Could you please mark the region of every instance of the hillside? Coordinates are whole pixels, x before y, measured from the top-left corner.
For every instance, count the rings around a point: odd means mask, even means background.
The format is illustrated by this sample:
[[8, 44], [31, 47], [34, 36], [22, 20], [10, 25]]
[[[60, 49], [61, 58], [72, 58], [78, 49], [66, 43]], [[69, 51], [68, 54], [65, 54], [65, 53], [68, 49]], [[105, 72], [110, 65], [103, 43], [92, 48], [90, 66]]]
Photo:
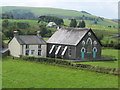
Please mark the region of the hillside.
[[[21, 18], [14, 20], [16, 19], [12, 20], [14, 19], [9, 19], [9, 21], [14, 23], [15, 22], [27, 22], [32, 26], [27, 30], [25, 29], [26, 32], [29, 31], [31, 32], [32, 30], [32, 32], [36, 30], [39, 30], [39, 25], [37, 22], [38, 16], [45, 15], [50, 15], [59, 17], [64, 19], [64, 25], [68, 27], [69, 27], [70, 23], [70, 19], [73, 18], [75, 18], [77, 21], [78, 22], [82, 20], [84, 20], [86, 24], [86, 28], [92, 28], [97, 35], [97, 36], [101, 36], [103, 35], [104, 37], [102, 41], [103, 43], [110, 42], [111, 42], [111, 40], [116, 42], [118, 40], [115, 38], [111, 38], [114, 37], [118, 32], [118, 23], [115, 21], [108, 19], [100, 17], [95, 16], [91, 14], [87, 14], [87, 13], [85, 10], [84, 13], [79, 11], [72, 10], [68, 10], [55, 8], [50, 8], [34, 7], [26, 7], [10, 6], [6, 6], [2, 7], [2, 13], [11, 12], [15, 12], [13, 13], [17, 15], [15, 16], [19, 16], [20, 13], [22, 18], [22, 16], [28, 16], [26, 15], [24, 14], [27, 12], [32, 14], [34, 14], [32, 15], [36, 17], [34, 21], [33, 18], [31, 18], [31, 16], [28, 17], [33, 20], [30, 20], [26, 18], [26, 20], [24, 19], [20, 20]], [[55, 29], [54, 31], [51, 29], [53, 32], [51, 33], [54, 33]], [[36, 28], [37, 26], [38, 28]]]
[[3, 13], [18, 9], [26, 10], [30, 11], [36, 15], [36, 16], [45, 15], [55, 15], [60, 16], [71, 17], [69, 16], [74, 17], [85, 15], [91, 17], [96, 17], [94, 16], [83, 13], [79, 12], [80, 11], [69, 10], [54, 8], [46, 8], [32, 7], [25, 7], [11, 6], [4, 6], [3, 8], [2, 6], [2, 11]]
[[[2, 9], [2, 13], [10, 12], [16, 10], [16, 11], [20, 11], [22, 10], [26, 12], [27, 11], [31, 12], [32, 13], [37, 17], [43, 15], [50, 15], [60, 17], [66, 19], [76, 18], [78, 20], [83, 20], [81, 19], [87, 20], [88, 20], [88, 21], [90, 25], [95, 23], [93, 22], [96, 21], [98, 22], [98, 25], [108, 26], [107, 27], [111, 25], [117, 27], [117, 22], [116, 22], [112, 20], [107, 19], [100, 17], [95, 16], [91, 14], [92, 15], [78, 11], [73, 10], [69, 10], [54, 8], [48, 8], [34, 7], [25, 7], [11, 6], [3, 6]], [[85, 10], [84, 12], [86, 12]]]

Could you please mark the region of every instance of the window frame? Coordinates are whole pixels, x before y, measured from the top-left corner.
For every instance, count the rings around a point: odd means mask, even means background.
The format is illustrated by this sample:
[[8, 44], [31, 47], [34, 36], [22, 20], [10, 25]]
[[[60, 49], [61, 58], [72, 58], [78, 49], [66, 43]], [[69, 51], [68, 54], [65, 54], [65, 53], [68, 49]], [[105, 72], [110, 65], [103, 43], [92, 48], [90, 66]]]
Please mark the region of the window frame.
[[31, 50], [31, 55], [34, 55], [35, 50]]
[[26, 50], [25, 53], [26, 56], [29, 56], [29, 50]]
[[42, 55], [41, 50], [38, 50], [38, 56], [41, 56]]

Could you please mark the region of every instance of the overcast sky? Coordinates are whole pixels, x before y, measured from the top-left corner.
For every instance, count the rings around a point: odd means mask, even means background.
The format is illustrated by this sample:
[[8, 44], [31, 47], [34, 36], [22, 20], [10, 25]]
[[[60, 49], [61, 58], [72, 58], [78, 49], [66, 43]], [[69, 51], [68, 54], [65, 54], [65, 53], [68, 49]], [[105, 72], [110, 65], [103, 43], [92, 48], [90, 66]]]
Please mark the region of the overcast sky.
[[81, 11], [83, 10], [88, 12], [94, 15], [103, 17], [107, 18], [112, 19], [118, 18], [118, 1], [120, 0], [0, 0], [0, 6], [22, 6], [37, 7], [47, 7], [58, 8], [67, 9]]

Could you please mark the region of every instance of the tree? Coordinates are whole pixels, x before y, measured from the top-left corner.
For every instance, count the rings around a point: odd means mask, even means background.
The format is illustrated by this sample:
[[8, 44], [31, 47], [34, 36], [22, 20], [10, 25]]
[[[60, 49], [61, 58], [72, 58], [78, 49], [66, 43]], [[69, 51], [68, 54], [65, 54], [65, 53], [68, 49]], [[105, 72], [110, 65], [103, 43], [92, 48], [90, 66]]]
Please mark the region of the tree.
[[2, 23], [2, 27], [3, 27], [7, 28], [9, 25], [9, 21], [8, 20], [4, 20]]
[[83, 29], [86, 25], [85, 26], [85, 21], [83, 20], [82, 19], [81, 26]]
[[71, 27], [76, 27], [77, 26], [77, 22], [76, 19], [71, 19], [70, 26]]
[[21, 29], [25, 29], [30, 27], [29, 23], [22, 22], [18, 22], [17, 25], [17, 27]]
[[47, 29], [45, 25], [41, 25], [39, 26], [40, 28], [41, 33], [40, 31], [40, 33], [42, 37], [45, 36], [46, 32], [47, 34]]
[[13, 30], [9, 29], [11, 30], [8, 30], [4, 33], [6, 37], [10, 38], [9, 39], [13, 38], [14, 34], [13, 36]]
[[97, 21], [94, 21], [94, 24], [98, 24]]
[[43, 22], [48, 22], [46, 23], [53, 22], [54, 22], [58, 25], [63, 25], [64, 23], [63, 19], [61, 18], [60, 18], [53, 16], [40, 16], [38, 22], [38, 23]]
[[85, 23], [82, 19], [82, 21], [80, 21], [77, 27], [80, 28], [84, 28], [85, 27]]
[[80, 28], [82, 23], [81, 22], [80, 20], [79, 23], [77, 27]]

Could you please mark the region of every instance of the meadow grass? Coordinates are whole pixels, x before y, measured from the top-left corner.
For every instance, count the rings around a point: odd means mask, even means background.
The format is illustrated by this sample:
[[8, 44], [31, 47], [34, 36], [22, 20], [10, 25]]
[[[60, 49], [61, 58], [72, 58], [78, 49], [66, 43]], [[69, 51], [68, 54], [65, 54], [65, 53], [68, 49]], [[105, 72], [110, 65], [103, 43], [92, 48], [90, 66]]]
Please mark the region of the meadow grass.
[[37, 25], [39, 25], [38, 20], [29, 20], [17, 19], [19, 20], [13, 19], [9, 19], [9, 22], [24, 22], [28, 23], [32, 26]]
[[50, 38], [46, 37], [42, 39], [46, 40], [44, 41], [46, 41]]
[[118, 60], [116, 61], [103, 61], [89, 62], [79, 62], [83, 64], [88, 64], [98, 66], [105, 67], [114, 68], [118, 68], [118, 61], [120, 61], [120, 59], [118, 57], [118, 51], [120, 51], [120, 50], [114, 49], [102, 49], [102, 55], [106, 55], [113, 56]]
[[55, 15], [60, 16], [73, 17], [85, 15], [85, 16], [97, 18], [98, 17], [87, 14], [84, 14], [77, 11], [71, 10], [62, 9], [56, 8], [51, 8], [37, 7], [32, 8], [34, 7], [14, 7], [10, 6], [8, 7], [2, 7], [2, 9], [3, 13], [8, 12], [12, 10], [18, 9], [19, 11], [19, 9], [26, 10], [27, 10], [35, 14], [35, 16], [48, 15]]
[[3, 40], [4, 43], [9, 44], [7, 43], [11, 40]]
[[42, 64], [38, 62], [35, 62], [25, 61], [17, 59], [13, 59], [10, 57], [7, 57], [3, 58], [3, 79], [2, 77], [3, 83], [2, 82], [3, 88], [117, 88], [118, 86], [118, 77], [113, 75], [104, 74], [100, 73], [92, 72], [81, 70], [79, 70], [68, 68], [56, 66], [46, 64]]

